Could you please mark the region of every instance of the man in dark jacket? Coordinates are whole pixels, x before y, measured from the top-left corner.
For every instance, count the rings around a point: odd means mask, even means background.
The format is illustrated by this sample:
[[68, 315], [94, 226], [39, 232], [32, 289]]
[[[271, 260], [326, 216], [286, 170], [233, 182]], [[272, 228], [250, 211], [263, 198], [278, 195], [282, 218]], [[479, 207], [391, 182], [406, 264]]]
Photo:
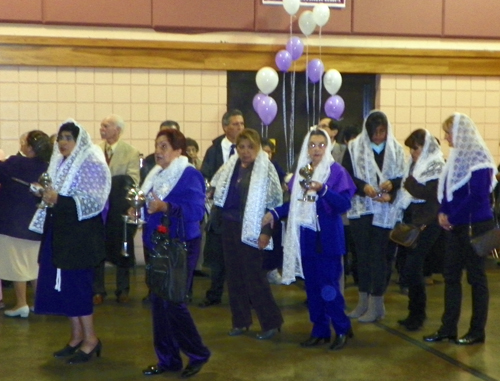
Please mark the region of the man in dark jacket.
[[[224, 258], [222, 249], [221, 228], [218, 213], [214, 213], [213, 208], [210, 217], [206, 227], [206, 238], [204, 250], [204, 257], [206, 265], [211, 269], [211, 284], [210, 288], [206, 293], [206, 298], [198, 305], [201, 307], [207, 307], [213, 305], [220, 304], [222, 295], [225, 278], [225, 273]], [[202, 165], [201, 172], [205, 178], [210, 181], [219, 168], [228, 160], [231, 155], [236, 153], [236, 137], [244, 129], [244, 119], [241, 111], [235, 109], [224, 114], [222, 118], [222, 126], [225, 134], [213, 140], [213, 145], [207, 149]]]

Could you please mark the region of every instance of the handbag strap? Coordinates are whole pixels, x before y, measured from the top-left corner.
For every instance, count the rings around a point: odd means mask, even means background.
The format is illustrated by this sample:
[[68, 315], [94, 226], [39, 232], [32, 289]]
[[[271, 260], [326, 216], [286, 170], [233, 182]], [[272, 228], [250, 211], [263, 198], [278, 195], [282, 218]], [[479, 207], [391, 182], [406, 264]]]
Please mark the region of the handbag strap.
[[[184, 220], [182, 210], [180, 210], [180, 216], [178, 217], [177, 232], [177, 236], [180, 240], [184, 242], [185, 240], [185, 233]], [[171, 223], [170, 222], [170, 212], [168, 211], [163, 215], [162, 220], [162, 224], [165, 226], [170, 227]]]

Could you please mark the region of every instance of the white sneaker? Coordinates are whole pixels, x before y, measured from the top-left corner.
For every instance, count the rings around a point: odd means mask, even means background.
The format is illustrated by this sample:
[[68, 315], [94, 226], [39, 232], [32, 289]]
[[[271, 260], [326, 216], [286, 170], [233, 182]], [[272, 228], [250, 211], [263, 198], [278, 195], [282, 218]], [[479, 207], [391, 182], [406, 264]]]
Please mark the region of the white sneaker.
[[278, 270], [276, 269], [273, 270], [268, 272], [267, 275], [268, 282], [271, 284], [279, 285], [282, 281], [282, 278]]
[[17, 317], [26, 318], [29, 316], [30, 310], [28, 305], [27, 305], [14, 310], [5, 310], [3, 314], [9, 317]]

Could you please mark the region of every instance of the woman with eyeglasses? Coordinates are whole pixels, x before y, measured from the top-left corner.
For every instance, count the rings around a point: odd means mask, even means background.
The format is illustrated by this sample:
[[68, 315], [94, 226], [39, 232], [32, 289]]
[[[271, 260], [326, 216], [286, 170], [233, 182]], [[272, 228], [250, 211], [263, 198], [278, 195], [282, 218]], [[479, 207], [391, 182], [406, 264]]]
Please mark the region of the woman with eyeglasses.
[[102, 151], [93, 144], [89, 134], [71, 118], [60, 126], [57, 138], [47, 172], [52, 180], [52, 185], [42, 190], [41, 197], [47, 208], [37, 210], [31, 222], [30, 230], [43, 234], [39, 257], [39, 273], [35, 304], [36, 314], [68, 316], [71, 326], [70, 339], [66, 346], [52, 354], [57, 358], [67, 358], [68, 365], [88, 362], [95, 355], [100, 356], [102, 345], [94, 330], [92, 293], [93, 268], [105, 258], [105, 234], [103, 220], [101, 213], [105, 206], [111, 186], [111, 176]]
[[[347, 172], [340, 164], [335, 162], [331, 154], [331, 142], [326, 132], [320, 128], [309, 131], [304, 140], [298, 160], [298, 165], [294, 176], [291, 180], [291, 194], [290, 201], [266, 214], [262, 224], [277, 223], [281, 218], [288, 217], [284, 248], [283, 273], [283, 284], [290, 284], [298, 276], [305, 279], [309, 313], [313, 327], [309, 338], [299, 344], [303, 347], [311, 347], [330, 342], [332, 324], [336, 336], [329, 348], [333, 350], [343, 349], [348, 338], [352, 336], [351, 322], [344, 312], [345, 301], [340, 290], [340, 280], [342, 272], [342, 257], [345, 253], [343, 225], [341, 215], [351, 207], [351, 199], [355, 191], [355, 185]], [[308, 181], [304, 176], [304, 168], [312, 168], [312, 176]]]
[[353, 179], [356, 186], [356, 194], [353, 199], [352, 206], [347, 215], [353, 236], [356, 237], [355, 243], [358, 260], [359, 298], [357, 306], [348, 316], [364, 323], [375, 322], [385, 316], [384, 297], [387, 285], [388, 264], [387, 255], [390, 230], [394, 227], [396, 220], [396, 211], [392, 203], [400, 186], [404, 172], [405, 157], [403, 148], [394, 137], [391, 126], [386, 115], [380, 111], [372, 111], [365, 120], [362, 133], [348, 144], [348, 154], [344, 155], [343, 164]]

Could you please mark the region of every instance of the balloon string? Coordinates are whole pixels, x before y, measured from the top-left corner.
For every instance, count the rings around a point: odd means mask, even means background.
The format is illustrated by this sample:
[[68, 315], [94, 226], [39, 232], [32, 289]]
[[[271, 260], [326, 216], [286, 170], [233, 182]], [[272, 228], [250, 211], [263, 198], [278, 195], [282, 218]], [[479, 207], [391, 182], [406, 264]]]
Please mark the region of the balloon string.
[[284, 134], [285, 148], [285, 152], [288, 152], [288, 148], [287, 125], [287, 120], [286, 115], [287, 117], [286, 108], [286, 89], [285, 91], [286, 85], [286, 74], [287, 73], [283, 72], [282, 91], [283, 114], [283, 128]]
[[309, 92], [308, 87], [309, 89], [308, 78], [308, 61], [309, 63], [308, 55], [309, 45], [308, 36], [306, 36], [306, 68], [305, 72], [306, 90], [306, 97], [307, 117], [307, 126], [311, 125], [310, 124], [309, 115], [310, 117]]
[[292, 31], [293, 17], [294, 16], [290, 15], [290, 21], [289, 25], [290, 33], [290, 37], [292, 37]]
[[[312, 111], [313, 115], [312, 117], [313, 123], [311, 124], [316, 124], [315, 112], [316, 106], [316, 84], [313, 84], [313, 95], [312, 106], [313, 104]], [[310, 126], [309, 124], [308, 127]]]
[[265, 123], [261, 122], [261, 136], [264, 137], [264, 124]]
[[287, 172], [290, 172], [293, 164], [294, 156], [294, 134], [295, 112], [295, 106], [296, 84], [296, 65], [294, 61], [294, 69], [293, 73], [291, 77], [291, 106], [290, 121], [289, 142], [288, 159], [287, 168]]

